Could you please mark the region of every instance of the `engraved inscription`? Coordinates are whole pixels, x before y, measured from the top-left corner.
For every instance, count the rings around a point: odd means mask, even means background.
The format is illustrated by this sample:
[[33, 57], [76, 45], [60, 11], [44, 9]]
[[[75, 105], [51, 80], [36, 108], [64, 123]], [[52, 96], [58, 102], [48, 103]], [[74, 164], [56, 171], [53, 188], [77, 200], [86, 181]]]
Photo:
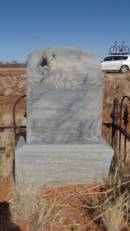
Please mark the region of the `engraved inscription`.
[[60, 89], [71, 90], [82, 89], [87, 85], [88, 79], [88, 75], [79, 77], [78, 75], [78, 77], [73, 75], [74, 76], [69, 76], [69, 77], [65, 75], [62, 75], [62, 77], [59, 75], [55, 75], [57, 76], [51, 76], [43, 81], [42, 84], [45, 87], [49, 89], [53, 89], [57, 90]]

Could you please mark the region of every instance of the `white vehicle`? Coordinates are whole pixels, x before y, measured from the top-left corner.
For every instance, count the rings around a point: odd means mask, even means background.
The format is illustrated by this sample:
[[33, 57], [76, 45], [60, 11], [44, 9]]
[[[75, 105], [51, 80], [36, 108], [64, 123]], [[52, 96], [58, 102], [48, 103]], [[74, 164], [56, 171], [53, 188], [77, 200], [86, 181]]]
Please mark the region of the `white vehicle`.
[[130, 70], [130, 54], [120, 54], [118, 55], [110, 55], [105, 58], [104, 59], [101, 63], [102, 70], [105, 71], [120, 71], [124, 73]]

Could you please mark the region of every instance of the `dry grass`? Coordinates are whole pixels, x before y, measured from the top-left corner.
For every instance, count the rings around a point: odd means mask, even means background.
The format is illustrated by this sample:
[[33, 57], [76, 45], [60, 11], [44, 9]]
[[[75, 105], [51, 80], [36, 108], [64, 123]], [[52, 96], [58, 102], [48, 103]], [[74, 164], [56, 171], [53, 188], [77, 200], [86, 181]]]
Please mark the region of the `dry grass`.
[[128, 218], [127, 220], [128, 210], [127, 199], [126, 194], [123, 194], [117, 198], [117, 199], [113, 205], [110, 201], [106, 207], [104, 213], [102, 217], [103, 222], [107, 231], [119, 231], [123, 230], [123, 228], [127, 226]]
[[122, 188], [123, 186], [126, 190], [126, 184], [127, 186], [130, 182], [123, 182], [122, 185], [114, 185], [116, 186], [109, 185], [105, 186], [105, 189], [104, 189], [100, 192], [93, 194], [93, 198], [87, 199], [89, 197], [90, 193], [88, 194], [87, 192], [86, 197], [86, 201], [83, 201], [83, 208], [85, 209], [86, 215], [91, 217], [91, 221], [86, 226], [87, 228], [90, 224], [97, 223], [101, 230], [110, 231], [119, 231], [128, 230], [128, 204], [129, 196], [125, 189], [123, 193]]
[[35, 231], [37, 230], [41, 230], [44, 227], [48, 227], [50, 226], [55, 214], [54, 211], [57, 203], [57, 199], [55, 196], [51, 203], [45, 198], [40, 197], [38, 194], [38, 190], [31, 184], [21, 183], [23, 184], [17, 184], [13, 190], [12, 195], [14, 199], [12, 204], [11, 202], [11, 210], [13, 215], [14, 221], [14, 222], [26, 220], [30, 220]]
[[[33, 228], [28, 228], [28, 231], [39, 231], [43, 230], [50, 231], [60, 230], [64, 231], [68, 230], [79, 231], [95, 231], [99, 230], [108, 231], [122, 231], [124, 227], [127, 227], [128, 213], [128, 206], [127, 200], [128, 198], [126, 193], [122, 193], [119, 186], [110, 186], [101, 185], [101, 192], [98, 185], [87, 189], [83, 189], [67, 192], [63, 191], [59, 193], [57, 189], [49, 190], [42, 190], [42, 192], [38, 190], [31, 185], [25, 183], [16, 185], [12, 193], [13, 199], [11, 203], [11, 209], [14, 219], [13, 221], [14, 223], [26, 221], [30, 221]], [[27, 229], [23, 229], [24, 231]]]
[[0, 151], [0, 178], [5, 178], [12, 174], [13, 168], [14, 151], [14, 147], [13, 144], [9, 144], [4, 147], [6, 148], [1, 148]]
[[[81, 195], [77, 192], [72, 192], [60, 193], [55, 189], [46, 193], [46, 189], [41, 195], [33, 186], [34, 185], [29, 185], [24, 183], [22, 184], [16, 185], [12, 193], [13, 198], [14, 198], [11, 204], [11, 209], [14, 219], [13, 221], [16, 223], [20, 221], [27, 220], [31, 221], [32, 226], [35, 231], [40, 231], [45, 229], [46, 231], [63, 230], [70, 230], [77, 231], [86, 230], [86, 225], [89, 219], [86, 217], [84, 220], [84, 213], [81, 207], [81, 201], [77, 197]], [[94, 227], [96, 227], [96, 223], [89, 226], [89, 230], [94, 231]], [[82, 221], [78, 218], [81, 217]], [[81, 194], [84, 192], [81, 190]]]
[[43, 199], [44, 198], [39, 198], [39, 200], [38, 200], [36, 205], [36, 209], [33, 220], [34, 222], [33, 221], [33, 226], [35, 230], [40, 230], [44, 227], [45, 229], [45, 227], [50, 229], [51, 231], [51, 226], [55, 217], [55, 210], [57, 206], [57, 200], [58, 202], [57, 198], [54, 198], [52, 202], [51, 201], [51, 205], [45, 198]]
[[18, 184], [18, 186], [17, 184], [13, 190], [13, 193], [14, 201], [13, 205], [15, 213], [14, 212], [15, 217], [14, 215], [15, 220], [22, 220], [29, 219], [33, 214], [35, 210], [36, 204], [36, 194], [37, 196], [36, 190], [32, 185], [28, 185]]

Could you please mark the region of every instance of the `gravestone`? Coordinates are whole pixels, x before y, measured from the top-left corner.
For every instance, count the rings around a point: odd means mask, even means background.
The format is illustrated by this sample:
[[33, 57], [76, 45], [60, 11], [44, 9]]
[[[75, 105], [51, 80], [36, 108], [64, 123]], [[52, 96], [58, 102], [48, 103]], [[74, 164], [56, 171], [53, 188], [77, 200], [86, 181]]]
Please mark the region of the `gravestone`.
[[26, 177], [29, 182], [34, 174], [35, 183], [38, 184], [52, 184], [51, 185], [88, 182], [100, 179], [107, 176], [109, 169], [113, 153], [113, 150], [105, 142], [101, 137], [102, 106], [103, 90], [103, 77], [100, 65], [100, 60], [94, 55], [80, 49], [72, 48], [50, 48], [30, 54], [28, 61], [28, 81], [27, 104], [27, 144], [17, 149], [16, 154], [16, 171], [18, 181], [22, 178], [23, 172], [26, 172]]

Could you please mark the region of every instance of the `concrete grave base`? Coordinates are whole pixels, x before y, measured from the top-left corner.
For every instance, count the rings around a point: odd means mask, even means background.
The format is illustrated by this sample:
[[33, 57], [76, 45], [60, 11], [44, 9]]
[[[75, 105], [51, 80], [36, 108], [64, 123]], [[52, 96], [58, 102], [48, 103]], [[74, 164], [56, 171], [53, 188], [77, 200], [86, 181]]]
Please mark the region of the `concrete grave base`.
[[75, 145], [25, 145], [21, 147], [16, 150], [16, 181], [21, 182], [25, 180], [28, 183], [33, 183], [36, 185], [56, 186], [70, 184], [75, 184], [99, 182], [104, 178], [108, 176], [110, 166], [113, 154], [113, 151], [111, 147], [103, 141], [97, 144]]

